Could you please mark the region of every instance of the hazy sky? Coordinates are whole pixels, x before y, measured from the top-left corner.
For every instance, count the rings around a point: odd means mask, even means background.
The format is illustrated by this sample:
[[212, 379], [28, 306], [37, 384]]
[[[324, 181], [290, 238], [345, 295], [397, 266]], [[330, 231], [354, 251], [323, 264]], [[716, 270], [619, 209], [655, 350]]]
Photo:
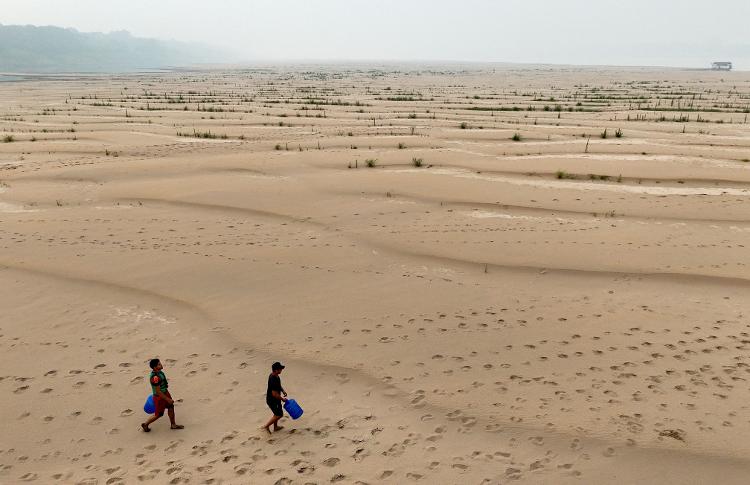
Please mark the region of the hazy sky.
[[2, 24], [56, 25], [86, 31], [127, 30], [138, 36], [201, 42], [228, 49], [245, 60], [439, 60], [644, 65], [664, 65], [704, 67], [713, 60], [731, 60], [744, 69], [750, 69], [750, 0], [338, 0], [0, 0]]

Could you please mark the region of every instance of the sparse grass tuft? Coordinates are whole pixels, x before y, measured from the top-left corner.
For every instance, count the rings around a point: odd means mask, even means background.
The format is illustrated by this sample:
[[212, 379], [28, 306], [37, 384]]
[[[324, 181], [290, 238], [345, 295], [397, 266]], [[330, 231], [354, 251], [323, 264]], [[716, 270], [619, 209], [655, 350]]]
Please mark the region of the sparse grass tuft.
[[600, 135], [601, 138], [603, 139], [607, 139], [608, 137], [608, 131], [606, 128]]
[[11, 135], [7, 135], [2, 138], [3, 143], [10, 143], [15, 141], [15, 138]]
[[177, 132], [177, 136], [190, 137], [209, 139], [218, 139], [216, 138], [225, 139], [229, 137], [225, 134], [220, 135], [210, 132], [212, 131], [200, 132], [194, 130], [192, 133], [188, 132]]
[[407, 146], [403, 143], [399, 143], [398, 145], [398, 149], [405, 149], [406, 147]]
[[519, 133], [515, 133], [512, 137], [511, 139], [514, 141], [518, 142], [522, 141], [522, 137]]
[[375, 159], [366, 159], [365, 162], [367, 167], [372, 168], [374, 168], [376, 165], [377, 160]]
[[623, 130], [618, 128], [615, 133], [616, 138], [622, 138], [623, 136]]
[[468, 129], [468, 124], [465, 122], [463, 122], [459, 125], [460, 129]]
[[423, 166], [423, 160], [422, 158], [418, 158], [414, 157], [416, 158], [412, 158], [412, 164], [416, 167], [418, 168]]
[[568, 173], [564, 171], [557, 171], [556, 174], [556, 178], [559, 179], [576, 179], [577, 177], [573, 174]]

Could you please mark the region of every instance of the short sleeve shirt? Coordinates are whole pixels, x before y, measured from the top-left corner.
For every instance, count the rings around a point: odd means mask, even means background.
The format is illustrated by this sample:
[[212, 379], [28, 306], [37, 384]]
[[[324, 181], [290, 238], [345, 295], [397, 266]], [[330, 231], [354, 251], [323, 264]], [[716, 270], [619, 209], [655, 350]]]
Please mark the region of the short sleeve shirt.
[[267, 400], [272, 399], [277, 399], [272, 396], [272, 391], [276, 391], [281, 394], [282, 390], [281, 381], [279, 376], [272, 373], [269, 376], [268, 381]]
[[165, 375], [162, 371], [156, 372], [152, 371], [149, 378], [152, 389], [152, 394], [157, 396], [157, 389], [162, 391], [162, 393], [166, 393], [168, 388], [168, 382]]

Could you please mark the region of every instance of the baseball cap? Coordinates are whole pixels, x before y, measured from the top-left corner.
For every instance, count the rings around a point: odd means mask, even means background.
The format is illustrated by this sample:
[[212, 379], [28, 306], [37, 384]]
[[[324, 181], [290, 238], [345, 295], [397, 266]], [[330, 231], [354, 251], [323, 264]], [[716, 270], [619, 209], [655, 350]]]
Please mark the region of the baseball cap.
[[279, 362], [274, 362], [272, 365], [272, 370], [283, 369], [286, 367]]

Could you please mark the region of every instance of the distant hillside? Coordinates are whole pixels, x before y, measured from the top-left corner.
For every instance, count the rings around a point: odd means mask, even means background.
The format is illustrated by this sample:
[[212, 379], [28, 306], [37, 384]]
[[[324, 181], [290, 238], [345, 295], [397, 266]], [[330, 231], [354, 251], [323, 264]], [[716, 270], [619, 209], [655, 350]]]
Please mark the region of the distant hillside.
[[0, 72], [119, 72], [227, 61], [226, 57], [223, 53], [204, 46], [183, 43], [133, 37], [130, 33], [124, 31], [105, 34], [101, 33], [83, 33], [75, 30], [49, 26], [44, 27], [28, 26], [9, 26], [0, 24]]

